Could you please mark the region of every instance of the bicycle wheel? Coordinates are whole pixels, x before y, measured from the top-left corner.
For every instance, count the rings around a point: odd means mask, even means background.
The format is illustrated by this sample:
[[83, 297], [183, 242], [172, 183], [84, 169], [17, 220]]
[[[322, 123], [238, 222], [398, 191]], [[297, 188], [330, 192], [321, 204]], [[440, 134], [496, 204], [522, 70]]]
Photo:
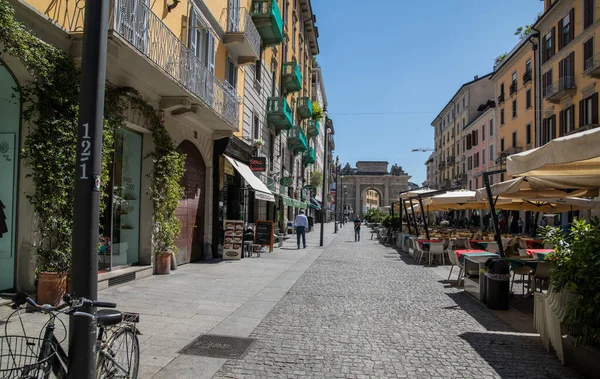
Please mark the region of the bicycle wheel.
[[139, 363], [139, 343], [137, 335], [133, 329], [129, 327], [122, 327], [110, 336], [103, 348], [99, 350], [97, 364], [97, 379], [136, 379], [138, 375]]

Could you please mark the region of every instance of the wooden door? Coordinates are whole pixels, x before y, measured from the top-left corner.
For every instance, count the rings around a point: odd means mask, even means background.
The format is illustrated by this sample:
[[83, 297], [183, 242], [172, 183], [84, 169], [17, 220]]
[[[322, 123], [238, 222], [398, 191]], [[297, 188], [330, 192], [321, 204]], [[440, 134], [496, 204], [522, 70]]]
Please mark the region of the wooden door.
[[182, 223], [182, 228], [180, 236], [176, 243], [179, 252], [177, 256], [177, 263], [181, 264], [196, 261], [202, 259], [203, 255], [204, 239], [204, 229], [205, 223], [204, 216], [206, 187], [205, 189], [206, 169], [205, 164], [201, 155], [196, 147], [192, 142], [185, 140], [178, 147], [179, 152], [186, 155], [185, 170], [181, 183], [184, 188], [184, 197], [180, 202], [176, 212], [177, 216]]

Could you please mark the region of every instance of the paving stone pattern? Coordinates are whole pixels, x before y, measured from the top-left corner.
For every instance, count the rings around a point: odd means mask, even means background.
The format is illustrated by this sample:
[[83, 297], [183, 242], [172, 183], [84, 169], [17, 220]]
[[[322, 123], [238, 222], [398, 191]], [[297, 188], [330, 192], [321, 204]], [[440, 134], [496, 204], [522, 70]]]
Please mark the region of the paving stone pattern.
[[352, 227], [344, 227], [339, 235], [249, 336], [258, 339], [244, 359], [227, 361], [215, 377], [224, 378], [495, 378], [578, 378], [572, 369], [562, 366], [553, 354], [545, 352], [537, 336], [519, 334], [468, 295], [447, 285], [428, 269], [413, 263], [393, 250], [365, 237], [370, 235], [364, 227], [362, 242], [353, 243]]

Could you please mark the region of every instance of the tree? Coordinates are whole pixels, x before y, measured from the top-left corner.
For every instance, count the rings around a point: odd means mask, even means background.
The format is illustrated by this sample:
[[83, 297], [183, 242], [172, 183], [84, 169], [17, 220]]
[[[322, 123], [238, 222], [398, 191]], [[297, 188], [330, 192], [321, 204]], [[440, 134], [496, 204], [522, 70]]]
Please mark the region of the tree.
[[314, 187], [315, 189], [319, 188], [323, 181], [323, 174], [319, 171], [316, 170], [311, 173], [310, 181], [310, 185]]
[[312, 105], [312, 117], [314, 120], [318, 120], [321, 119], [322, 115], [322, 109], [321, 105], [317, 102], [313, 102]]
[[495, 65], [496, 65], [500, 63], [507, 57], [507, 53], [505, 51], [505, 53], [498, 55], [495, 59]]
[[520, 27], [518, 27], [516, 31], [515, 30], [514, 35], [519, 36], [519, 37], [521, 40], [525, 38], [532, 33], [532, 25], [530, 24]]

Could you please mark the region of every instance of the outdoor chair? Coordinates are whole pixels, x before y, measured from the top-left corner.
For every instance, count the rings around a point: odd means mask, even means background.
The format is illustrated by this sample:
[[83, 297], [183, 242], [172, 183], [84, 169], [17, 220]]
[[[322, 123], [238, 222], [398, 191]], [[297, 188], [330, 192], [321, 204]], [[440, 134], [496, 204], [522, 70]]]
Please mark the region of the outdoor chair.
[[549, 339], [546, 327], [546, 302], [549, 296], [554, 296], [554, 291], [551, 285], [547, 293], [534, 293], [534, 312], [533, 325], [540, 335], [541, 340], [547, 352], [549, 350]]
[[526, 266], [515, 268], [511, 271], [513, 272], [512, 278], [511, 285], [510, 289], [513, 290], [514, 282], [515, 282], [515, 278], [516, 274], [521, 276], [522, 286], [522, 293], [525, 294], [525, 277], [527, 277], [527, 285], [528, 289], [530, 288], [531, 278], [531, 268], [527, 266]]
[[550, 278], [550, 274], [551, 264], [550, 262], [539, 262], [537, 266], [533, 275], [533, 287], [535, 292], [538, 287], [538, 281], [539, 283], [539, 287], [541, 293], [543, 286], [544, 283], [548, 282]]
[[470, 249], [470, 245], [468, 239], [466, 238], [456, 238], [454, 241], [454, 245], [455, 249]]
[[498, 253], [499, 249], [499, 247], [497, 243], [495, 242], [489, 242], [487, 245], [486, 250], [489, 252]]
[[429, 248], [429, 264], [431, 267], [432, 263], [432, 258], [435, 256], [439, 256], [441, 257], [442, 265], [445, 265], [445, 261], [444, 256], [445, 253], [444, 246], [443, 242], [431, 242]]
[[527, 241], [519, 238], [517, 238], [518, 246], [518, 248], [523, 249], [528, 249]]
[[526, 251], [527, 250], [523, 248], [518, 248], [517, 251], [518, 249], [518, 254], [521, 258], [522, 257], [528, 258], [529, 256]]
[[421, 263], [422, 259], [424, 258], [426, 254], [430, 254], [430, 253], [422, 248], [418, 241], [419, 240], [414, 240], [413, 242], [415, 246], [415, 258], [417, 262], [417, 263]]

